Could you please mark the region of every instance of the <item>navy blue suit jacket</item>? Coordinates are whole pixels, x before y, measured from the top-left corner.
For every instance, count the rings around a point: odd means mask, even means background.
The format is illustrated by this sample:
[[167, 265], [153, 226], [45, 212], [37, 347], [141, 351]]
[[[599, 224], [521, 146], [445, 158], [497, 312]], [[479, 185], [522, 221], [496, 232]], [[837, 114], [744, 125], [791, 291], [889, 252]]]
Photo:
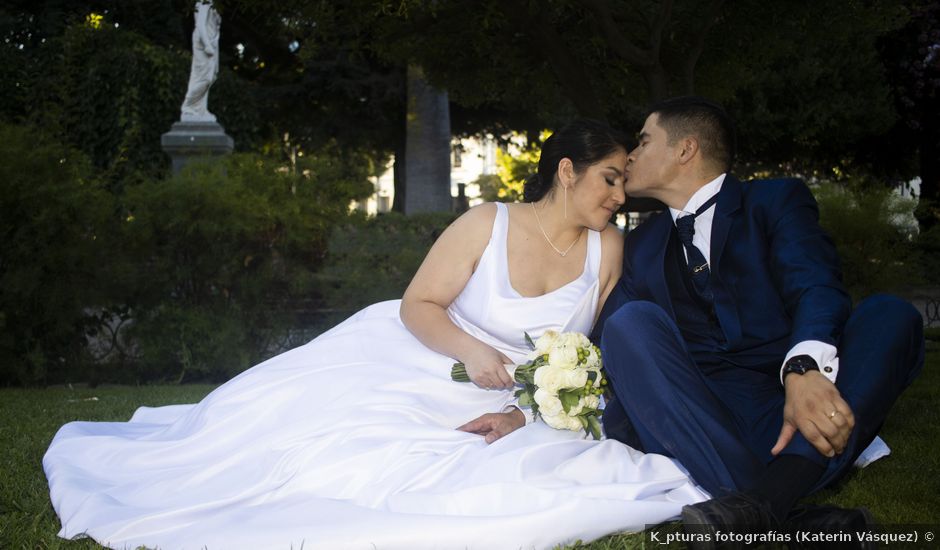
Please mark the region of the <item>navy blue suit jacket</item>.
[[[851, 301], [842, 284], [837, 255], [832, 242], [819, 225], [816, 201], [804, 183], [797, 179], [760, 180], [743, 183], [729, 174], [723, 182], [713, 219], [710, 259], [711, 282], [715, 311], [727, 343], [722, 358], [745, 367], [776, 373], [790, 348], [801, 341], [817, 340], [838, 346], [838, 338], [851, 310]], [[623, 276], [605, 305], [594, 334], [598, 336], [605, 319], [627, 301], [644, 300], [658, 304], [676, 320], [665, 275], [665, 252], [674, 224], [669, 211], [664, 210], [628, 234], [625, 242]]]

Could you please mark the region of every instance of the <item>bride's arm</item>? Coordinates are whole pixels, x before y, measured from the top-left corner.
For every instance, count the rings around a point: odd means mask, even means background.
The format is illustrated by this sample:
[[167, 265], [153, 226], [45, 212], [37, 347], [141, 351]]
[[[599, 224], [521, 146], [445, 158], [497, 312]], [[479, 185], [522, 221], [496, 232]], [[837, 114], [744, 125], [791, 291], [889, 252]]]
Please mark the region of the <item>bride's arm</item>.
[[599, 282], [601, 290], [594, 320], [596, 323], [605, 303], [619, 281], [622, 273], [624, 239], [623, 235], [615, 225], [608, 224], [607, 228], [601, 233], [602, 253]]
[[434, 244], [406, 290], [402, 299], [400, 317], [405, 326], [427, 347], [464, 363], [471, 380], [481, 387], [496, 388], [510, 388], [514, 383], [503, 365], [512, 362], [503, 354], [457, 327], [448, 316], [446, 310], [464, 288], [485, 248], [491, 234], [496, 212], [496, 204], [484, 204], [469, 210], [449, 226]]

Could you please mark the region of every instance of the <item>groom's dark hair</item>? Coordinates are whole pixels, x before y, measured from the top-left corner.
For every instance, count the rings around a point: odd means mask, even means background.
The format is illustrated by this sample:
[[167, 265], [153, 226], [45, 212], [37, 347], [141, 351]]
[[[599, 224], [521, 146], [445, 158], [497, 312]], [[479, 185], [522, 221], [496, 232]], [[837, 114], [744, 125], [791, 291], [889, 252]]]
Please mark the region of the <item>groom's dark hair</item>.
[[704, 157], [714, 162], [725, 172], [730, 171], [736, 152], [736, 141], [734, 124], [731, 118], [719, 104], [698, 96], [684, 96], [669, 99], [653, 105], [648, 111], [647, 116], [654, 113], [658, 115], [658, 124], [666, 131], [670, 145], [685, 136], [693, 135], [698, 139], [700, 149]]

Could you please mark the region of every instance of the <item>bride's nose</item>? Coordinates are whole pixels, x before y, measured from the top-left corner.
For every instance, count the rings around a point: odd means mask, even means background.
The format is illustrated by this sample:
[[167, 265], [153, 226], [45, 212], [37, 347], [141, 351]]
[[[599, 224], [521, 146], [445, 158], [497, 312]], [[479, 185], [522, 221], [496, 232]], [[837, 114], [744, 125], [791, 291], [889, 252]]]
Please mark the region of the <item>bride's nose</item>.
[[626, 199], [624, 185], [614, 185], [612, 193], [612, 197], [616, 204], [617, 209], [624, 204]]

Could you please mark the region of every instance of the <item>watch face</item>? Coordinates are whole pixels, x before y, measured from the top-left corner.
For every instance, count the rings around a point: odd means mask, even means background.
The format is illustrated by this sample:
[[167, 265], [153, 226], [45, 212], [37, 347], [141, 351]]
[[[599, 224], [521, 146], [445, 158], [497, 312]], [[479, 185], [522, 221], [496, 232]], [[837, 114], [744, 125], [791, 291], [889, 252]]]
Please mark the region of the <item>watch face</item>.
[[805, 366], [801, 362], [797, 361], [790, 361], [786, 366], [784, 370], [785, 373], [790, 373], [805, 374], [806, 370]]
[[790, 359], [787, 363], [784, 370], [786, 372], [791, 372], [800, 374], [804, 374], [809, 370], [818, 370], [818, 367], [815, 362], [811, 357], [798, 356]]

